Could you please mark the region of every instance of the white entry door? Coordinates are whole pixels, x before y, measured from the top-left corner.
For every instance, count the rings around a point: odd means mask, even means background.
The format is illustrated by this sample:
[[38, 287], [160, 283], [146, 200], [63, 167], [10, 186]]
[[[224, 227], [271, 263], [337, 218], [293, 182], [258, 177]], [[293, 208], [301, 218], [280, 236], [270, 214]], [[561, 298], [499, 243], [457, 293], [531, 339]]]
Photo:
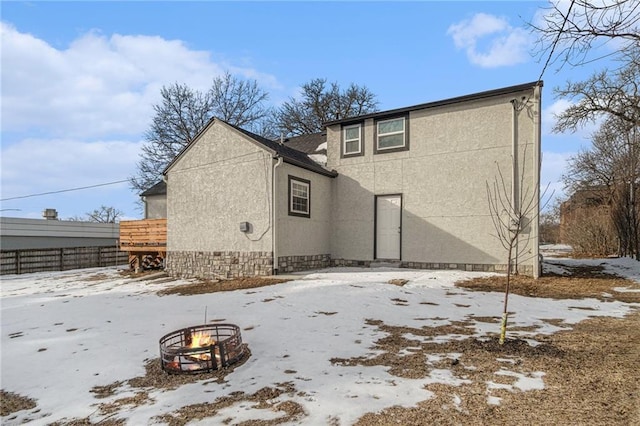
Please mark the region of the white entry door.
[[401, 213], [402, 199], [401, 195], [384, 195], [376, 197], [376, 259], [400, 260], [401, 228]]

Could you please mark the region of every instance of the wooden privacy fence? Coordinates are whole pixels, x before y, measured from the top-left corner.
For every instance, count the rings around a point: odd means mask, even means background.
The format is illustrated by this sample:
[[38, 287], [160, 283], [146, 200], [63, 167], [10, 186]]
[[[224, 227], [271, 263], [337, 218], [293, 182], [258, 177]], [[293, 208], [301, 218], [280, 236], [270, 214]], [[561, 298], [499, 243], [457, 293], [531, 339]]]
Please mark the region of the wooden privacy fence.
[[127, 263], [127, 253], [119, 250], [119, 247], [79, 247], [44, 249], [4, 250], [0, 251], [0, 275], [11, 274], [17, 274], [48, 271], [58, 271], [85, 268], [121, 265]]

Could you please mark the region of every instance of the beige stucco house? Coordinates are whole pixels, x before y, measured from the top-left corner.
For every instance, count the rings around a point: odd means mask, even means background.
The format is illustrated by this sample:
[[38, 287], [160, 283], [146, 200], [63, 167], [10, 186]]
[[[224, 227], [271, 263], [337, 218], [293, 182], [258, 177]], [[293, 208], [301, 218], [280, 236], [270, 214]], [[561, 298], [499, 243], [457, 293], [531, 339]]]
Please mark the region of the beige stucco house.
[[166, 182], [162, 180], [140, 194], [144, 208], [144, 219], [159, 219], [167, 217], [167, 197]]
[[[187, 277], [228, 277], [276, 274], [332, 266], [361, 266], [394, 265], [399, 267], [493, 271], [505, 271], [506, 252], [496, 238], [487, 198], [486, 183], [495, 180], [498, 165], [505, 176], [505, 185], [512, 194], [539, 193], [541, 82], [535, 82], [326, 123], [326, 133], [302, 136], [285, 141], [272, 141], [213, 118], [197, 137], [166, 169], [167, 245], [166, 269], [170, 274]], [[537, 206], [525, 226], [521, 243], [520, 271], [539, 274]]]

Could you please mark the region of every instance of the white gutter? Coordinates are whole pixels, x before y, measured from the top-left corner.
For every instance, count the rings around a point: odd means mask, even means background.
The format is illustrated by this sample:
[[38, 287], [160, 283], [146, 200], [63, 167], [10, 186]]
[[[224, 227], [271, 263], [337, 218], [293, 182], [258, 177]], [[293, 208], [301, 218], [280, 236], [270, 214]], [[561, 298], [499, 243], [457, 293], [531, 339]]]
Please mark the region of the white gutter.
[[278, 160], [276, 164], [272, 167], [272, 247], [273, 259], [272, 270], [274, 275], [277, 275], [278, 271], [278, 263], [277, 240], [277, 195], [277, 182], [276, 169], [282, 164], [283, 160], [282, 156], [278, 156]]

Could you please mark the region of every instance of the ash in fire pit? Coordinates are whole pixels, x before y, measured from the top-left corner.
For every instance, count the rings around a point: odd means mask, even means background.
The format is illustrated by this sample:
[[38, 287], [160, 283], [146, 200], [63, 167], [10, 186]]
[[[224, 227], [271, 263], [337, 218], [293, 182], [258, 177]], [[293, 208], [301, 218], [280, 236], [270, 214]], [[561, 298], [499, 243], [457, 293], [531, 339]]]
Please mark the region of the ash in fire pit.
[[162, 369], [169, 373], [183, 373], [190, 374], [207, 372], [226, 367], [239, 361], [244, 354], [245, 347], [242, 343], [241, 335], [239, 327], [233, 324], [217, 324], [215, 325], [204, 325], [189, 327], [169, 333], [160, 339], [160, 356]]

